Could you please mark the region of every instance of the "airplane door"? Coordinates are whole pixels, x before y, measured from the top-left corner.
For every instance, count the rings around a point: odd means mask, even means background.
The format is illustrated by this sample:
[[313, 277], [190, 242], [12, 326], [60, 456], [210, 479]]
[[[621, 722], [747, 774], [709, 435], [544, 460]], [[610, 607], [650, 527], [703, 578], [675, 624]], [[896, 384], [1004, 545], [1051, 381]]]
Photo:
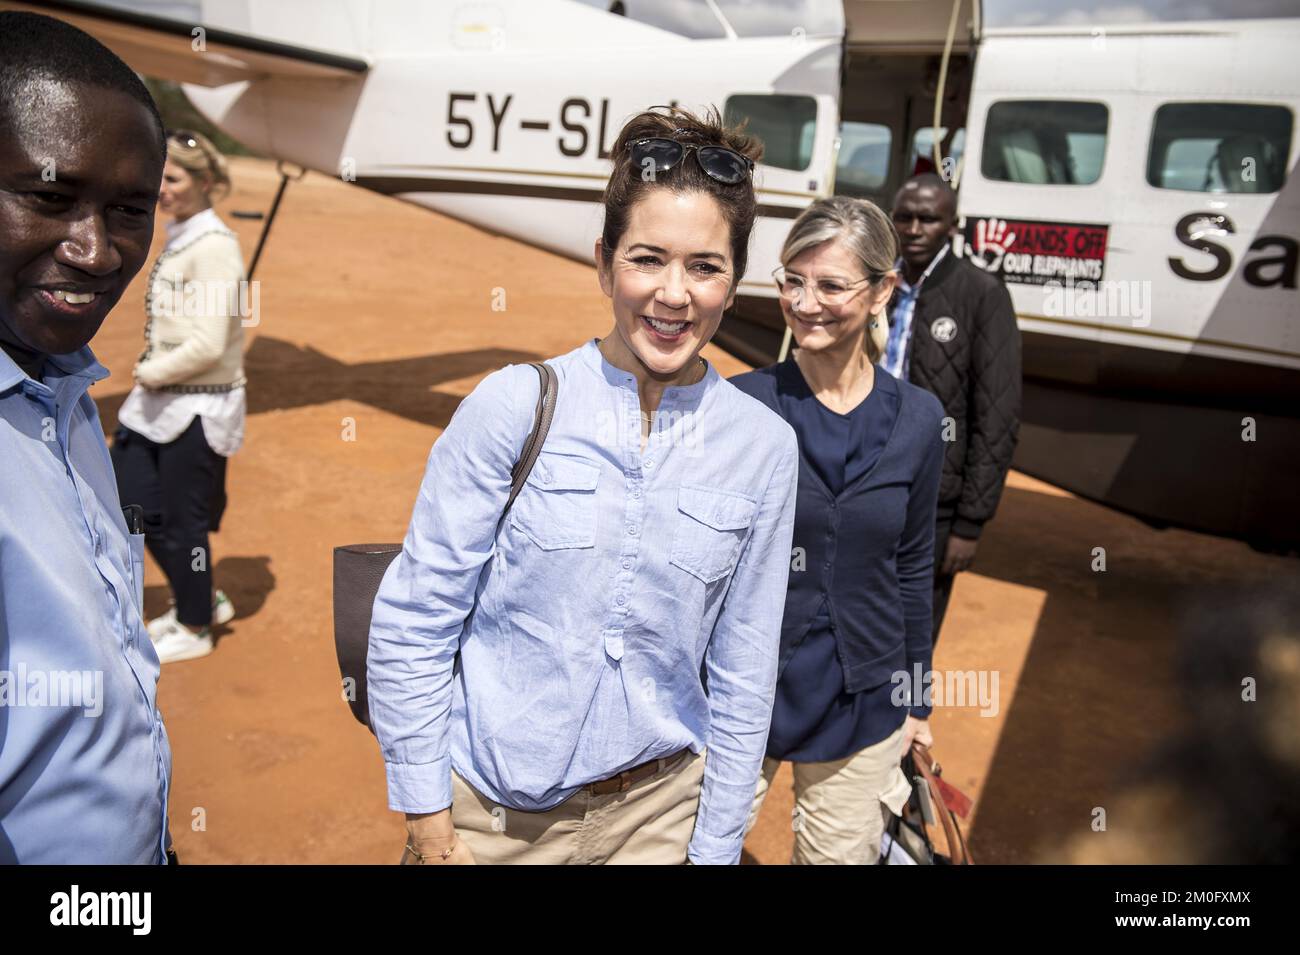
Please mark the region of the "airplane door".
[[1002, 280], [1011, 294], [1022, 334], [1024, 376], [1077, 386], [1095, 386], [1098, 380], [1101, 325], [1089, 287], [1107, 276], [1110, 232], [1108, 196], [1124, 190], [1123, 170], [1117, 160], [1116, 131], [1127, 131], [1128, 115], [1097, 96], [1083, 97], [1050, 74], [1062, 59], [1095, 57], [1097, 70], [1104, 67], [1104, 56], [1078, 41], [1043, 38], [1031, 50], [1014, 38], [985, 34], [974, 70], [959, 194], [960, 234], [955, 247], [968, 261]]

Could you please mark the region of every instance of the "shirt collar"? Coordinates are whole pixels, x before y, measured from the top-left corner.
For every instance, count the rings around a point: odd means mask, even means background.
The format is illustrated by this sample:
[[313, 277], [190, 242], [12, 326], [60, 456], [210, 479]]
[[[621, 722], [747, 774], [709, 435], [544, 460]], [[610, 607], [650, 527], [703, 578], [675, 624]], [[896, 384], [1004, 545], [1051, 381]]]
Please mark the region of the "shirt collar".
[[195, 237], [204, 232], [214, 229], [224, 228], [224, 224], [213, 208], [208, 208], [180, 222], [169, 222], [164, 226], [168, 237], [165, 248], [174, 248], [186, 241]]
[[948, 252], [950, 247], [946, 242], [932, 260], [914, 286], [910, 285], [906, 280], [903, 270], [903, 261], [901, 257], [896, 261], [895, 266], [899, 273], [898, 285], [900, 289], [906, 292], [918, 289]]
[[12, 359], [4, 350], [0, 348], [0, 392], [6, 391], [21, 383], [28, 376]]
[[[91, 383], [109, 377], [109, 371], [98, 362], [88, 345], [77, 351], [62, 355], [48, 355], [46, 365], [46, 378], [53, 371], [60, 377], [86, 377]], [[7, 391], [30, 378], [4, 351], [0, 349], [0, 392]]]
[[[580, 355], [584, 364], [610, 384], [621, 388], [636, 387], [635, 376], [631, 373], [614, 366], [604, 357], [599, 348], [597, 338], [591, 338], [580, 348]], [[714, 365], [706, 360], [707, 369], [704, 377], [693, 385], [673, 386], [664, 389], [663, 396], [664, 400], [671, 399], [692, 403], [704, 395], [720, 377]]]

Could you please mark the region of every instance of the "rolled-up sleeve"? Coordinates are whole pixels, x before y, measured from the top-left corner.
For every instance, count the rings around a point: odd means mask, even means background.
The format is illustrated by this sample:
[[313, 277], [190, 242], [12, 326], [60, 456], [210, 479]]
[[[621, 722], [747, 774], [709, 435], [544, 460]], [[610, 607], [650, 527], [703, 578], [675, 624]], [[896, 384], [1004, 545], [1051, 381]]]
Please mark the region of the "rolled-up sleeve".
[[794, 432], [787, 425], [785, 446], [764, 494], [753, 530], [736, 567], [705, 653], [710, 718], [705, 769], [694, 831], [688, 849], [688, 857], [694, 864], [737, 864], [740, 854], [766, 747], [775, 692], [781, 626], [789, 577], [791, 544], [795, 516], [799, 450]]
[[375, 598], [369, 641], [367, 675], [370, 716], [386, 767], [390, 809], [418, 814], [438, 811], [451, 805], [451, 772], [447, 734], [452, 697], [452, 669], [466, 618], [472, 609], [481, 572], [493, 552], [496, 530], [511, 489], [511, 472], [531, 424], [537, 389], [537, 372], [528, 365], [512, 365], [488, 375], [461, 404], [432, 448], [401, 554], [390, 564]]

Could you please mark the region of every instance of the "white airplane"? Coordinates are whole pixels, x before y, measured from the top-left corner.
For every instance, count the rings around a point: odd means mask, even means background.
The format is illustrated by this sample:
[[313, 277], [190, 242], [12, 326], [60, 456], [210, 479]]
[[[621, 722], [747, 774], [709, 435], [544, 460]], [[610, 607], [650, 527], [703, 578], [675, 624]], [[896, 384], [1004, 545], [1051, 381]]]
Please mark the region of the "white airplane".
[[729, 119], [747, 118], [767, 149], [756, 176], [761, 211], [735, 312], [723, 324], [717, 343], [753, 364], [773, 362], [788, 344], [770, 276], [790, 221], [813, 199], [838, 193], [870, 198], [888, 208], [900, 183], [915, 171], [936, 169], [958, 186], [962, 226], [953, 248], [1007, 281], [1024, 341], [1024, 420], [1015, 466], [1031, 475], [1160, 525], [1183, 526], [1279, 549], [1300, 545], [1300, 308], [1296, 307], [1300, 212], [1295, 112], [1300, 99], [1300, 10], [1295, 0], [1205, 0], [1190, 20], [1169, 0], [1099, 8], [1124, 22], [1092, 22], [1085, 0], [496, 0], [209, 0], [13, 3], [0, 4], [61, 16], [101, 39], [141, 73], [182, 81], [194, 105], [222, 129], [257, 150], [586, 262], [598, 231], [611, 142], [625, 118], [653, 104], [718, 105]]

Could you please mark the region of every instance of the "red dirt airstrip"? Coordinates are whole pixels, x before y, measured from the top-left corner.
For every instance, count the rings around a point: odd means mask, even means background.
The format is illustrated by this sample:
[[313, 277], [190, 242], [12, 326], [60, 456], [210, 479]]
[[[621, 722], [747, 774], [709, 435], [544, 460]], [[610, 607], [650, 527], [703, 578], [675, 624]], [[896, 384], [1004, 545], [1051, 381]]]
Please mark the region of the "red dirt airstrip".
[[[186, 863], [389, 863], [399, 858], [405, 832], [401, 817], [387, 809], [383, 768], [375, 741], [350, 715], [342, 699], [332, 640], [331, 549], [337, 544], [402, 538], [429, 448], [459, 402], [485, 374], [507, 363], [556, 356], [609, 329], [610, 315], [591, 268], [316, 174], [290, 186], [256, 277], [261, 281], [260, 324], [248, 330], [249, 414], [246, 445], [229, 465], [229, 511], [213, 545], [216, 579], [238, 608], [211, 657], [164, 667], [159, 699], [175, 752], [170, 825]], [[1182, 594], [1210, 584], [1296, 576], [1295, 560], [1257, 555], [1244, 545], [1180, 531], [1161, 531], [1014, 473], [997, 518], [987, 529], [974, 570], [959, 579], [936, 660], [937, 669], [998, 672], [998, 711], [981, 716], [980, 706], [937, 708], [932, 726], [946, 777], [976, 799], [968, 829], [977, 859], [985, 863], [1060, 858], [1064, 842], [1087, 831], [1091, 808], [1104, 803], [1117, 778], [1178, 720], [1170, 664], [1175, 647], [1173, 609]], [[92, 345], [114, 375], [93, 391], [110, 431], [141, 345], [145, 268]], [[231, 210], [267, 210], [277, 181], [271, 163], [242, 159], [233, 163], [235, 193], [218, 208], [251, 255], [261, 223], [233, 218]], [[793, 837], [787, 764], [747, 842], [746, 862], [787, 862]], [[150, 564], [145, 601], [151, 617], [167, 606], [162, 577]], [[705, 355], [726, 375], [747, 369], [743, 363], [710, 346]], [[1111, 567], [1104, 577], [1090, 570], [1091, 549], [1106, 546]], [[493, 311], [493, 288], [506, 291], [506, 311]], [[152, 253], [163, 245], [161, 217]], [[343, 440], [350, 418], [356, 440]]]

